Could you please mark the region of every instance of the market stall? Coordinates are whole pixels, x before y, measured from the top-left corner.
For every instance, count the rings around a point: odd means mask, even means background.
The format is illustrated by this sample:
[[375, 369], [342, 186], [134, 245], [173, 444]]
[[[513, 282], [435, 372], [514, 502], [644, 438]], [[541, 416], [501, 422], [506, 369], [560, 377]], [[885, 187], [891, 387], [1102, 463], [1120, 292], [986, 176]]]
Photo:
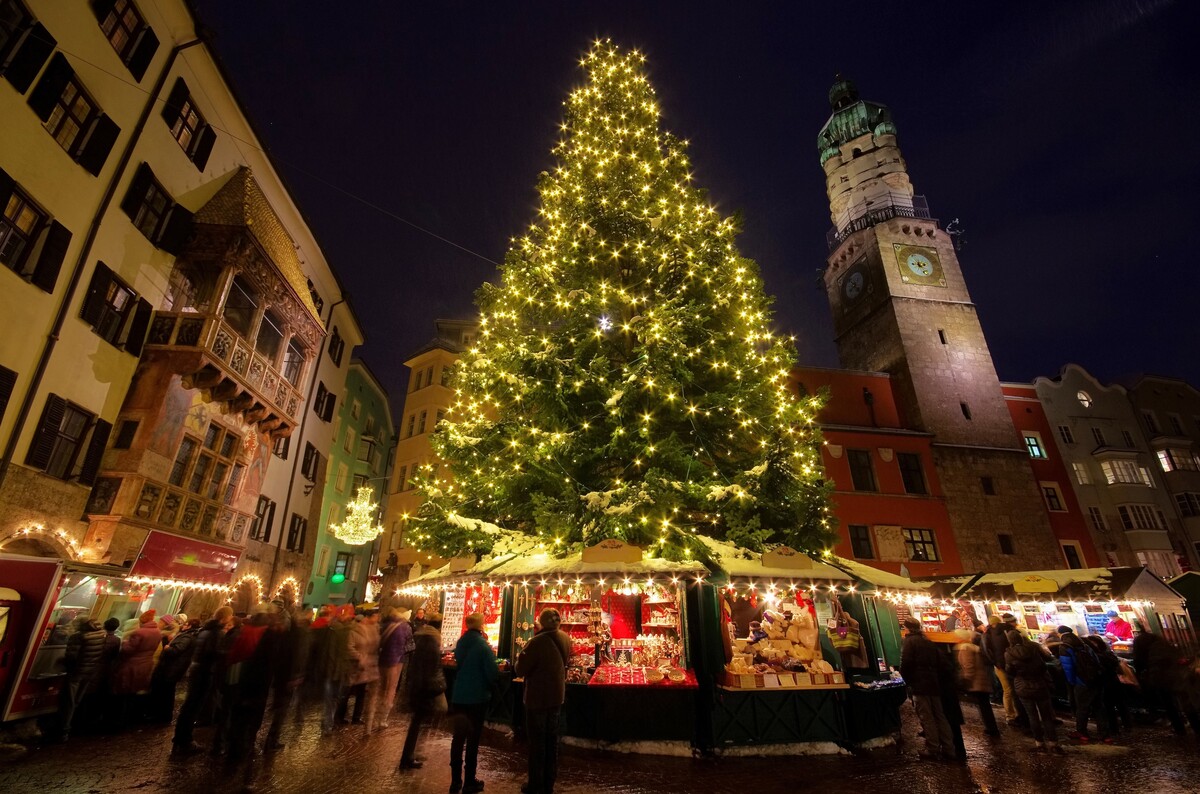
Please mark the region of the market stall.
[[90, 618], [101, 624], [113, 617], [124, 623], [153, 608], [160, 616], [190, 609], [196, 617], [225, 601], [240, 553], [234, 549], [158, 531], [149, 532], [131, 568], [6, 554], [0, 562], [0, 577], [36, 563], [50, 572], [26, 608], [31, 619], [35, 609], [37, 616], [25, 631], [19, 658], [2, 715], [7, 720], [44, 715], [56, 711], [65, 674], [64, 658], [68, 639], [76, 629], [75, 620], [80, 617]]
[[1196, 636], [1182, 595], [1144, 568], [1094, 568], [1000, 573], [941, 578], [929, 581], [936, 598], [913, 609], [928, 629], [952, 631], [958, 621], [969, 619], [985, 624], [991, 615], [1013, 614], [1034, 640], [1040, 642], [1056, 632], [1058, 626], [1069, 626], [1080, 636], [1094, 634], [1104, 637], [1120, 655], [1131, 652], [1133, 631], [1144, 627], [1184, 649], [1196, 646]]
[[899, 706], [905, 698], [903, 683], [889, 669], [899, 664], [899, 634], [894, 602], [883, 596], [920, 595], [922, 590], [910, 580], [831, 556], [816, 560], [783, 546], [761, 555], [705, 538], [716, 570], [714, 594], [718, 609], [714, 646], [724, 653], [714, 666], [710, 741], [713, 746], [830, 742], [856, 745], [899, 730]]
[[556, 608], [563, 617], [561, 629], [571, 637], [564, 736], [610, 742], [642, 740], [693, 742], [698, 682], [689, 662], [687, 592], [708, 574], [701, 564], [646, 557], [641, 549], [612, 539], [564, 556], [554, 556], [535, 538], [482, 523], [495, 540], [489, 554], [457, 560], [408, 582], [397, 595], [424, 598], [427, 612], [440, 612], [448, 681], [454, 679], [452, 649], [465, 628], [465, 616], [479, 611], [485, 618], [485, 633], [502, 662], [501, 697], [493, 699], [488, 719], [521, 727], [521, 681], [513, 679], [509, 663], [536, 633], [538, 616], [546, 608]]

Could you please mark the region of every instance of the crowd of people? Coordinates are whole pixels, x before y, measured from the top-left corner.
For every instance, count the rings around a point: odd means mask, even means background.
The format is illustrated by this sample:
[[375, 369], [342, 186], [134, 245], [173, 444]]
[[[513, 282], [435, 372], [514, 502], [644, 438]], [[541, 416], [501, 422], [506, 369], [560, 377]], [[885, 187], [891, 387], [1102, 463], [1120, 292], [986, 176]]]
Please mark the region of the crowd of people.
[[[485, 788], [476, 771], [484, 719], [500, 673], [496, 657], [485, 635], [482, 614], [466, 616], [466, 629], [455, 646], [456, 676], [449, 701], [443, 666], [440, 616], [402, 609], [356, 611], [352, 606], [326, 606], [314, 616], [307, 609], [293, 613], [276, 602], [257, 605], [249, 614], [236, 615], [229, 606], [220, 607], [205, 621], [182, 614], [158, 617], [152, 608], [123, 624], [114, 617], [101, 626], [88, 617], [76, 618], [74, 626], [64, 626], [66, 680], [51, 733], [65, 742], [77, 723], [114, 731], [138, 722], [174, 724], [173, 754], [184, 757], [203, 752], [223, 757], [231, 775], [241, 768], [249, 781], [251, 757], [284, 749], [287, 726], [301, 721], [305, 703], [320, 702], [322, 736], [344, 725], [362, 725], [368, 733], [387, 727], [398, 706], [410, 716], [397, 767], [402, 772], [422, 769], [424, 762], [417, 753], [423, 726], [430, 720], [446, 718], [453, 735], [449, 760], [452, 772], [451, 794], [480, 792]], [[529, 742], [529, 771], [523, 794], [551, 794], [556, 779], [559, 711], [563, 705], [570, 644], [556, 609], [545, 609], [539, 616], [540, 630], [516, 660], [516, 674], [523, 677]], [[204, 748], [194, 739], [197, 726], [211, 726], [211, 743]], [[175, 710], [180, 683], [186, 686], [182, 704]]]
[[[1160, 635], [1132, 626], [1113, 611], [1104, 634], [1077, 635], [1070, 626], [1059, 626], [1037, 643], [1012, 614], [990, 617], [987, 626], [960, 620], [955, 631], [959, 643], [940, 647], [926, 636], [921, 622], [912, 618], [906, 619], [900, 672], [909, 688], [926, 747], [919, 754], [925, 760], [965, 760], [961, 729], [960, 695], [977, 705], [986, 736], [999, 737], [1000, 728], [991, 703], [997, 694], [1008, 726], [1032, 735], [1035, 750], [1063, 754], [1058, 726], [1064, 722], [1055, 713], [1055, 695], [1065, 693], [1074, 721], [1065, 738], [1081, 744], [1096, 742], [1111, 744], [1134, 729], [1130, 701], [1136, 692], [1152, 720], [1164, 716], [1178, 735], [1186, 733], [1185, 714], [1194, 731], [1200, 734], [1200, 667]], [[1132, 640], [1132, 660], [1115, 654], [1111, 642]]]

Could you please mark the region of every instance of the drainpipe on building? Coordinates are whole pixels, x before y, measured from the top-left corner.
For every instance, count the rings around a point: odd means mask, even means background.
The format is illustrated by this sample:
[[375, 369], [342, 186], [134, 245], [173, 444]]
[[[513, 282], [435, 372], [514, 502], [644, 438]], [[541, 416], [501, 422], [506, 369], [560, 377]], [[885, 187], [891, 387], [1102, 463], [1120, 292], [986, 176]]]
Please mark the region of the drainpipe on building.
[[[308, 408], [307, 399], [313, 395], [313, 390], [318, 378], [320, 362], [329, 339], [328, 332], [320, 345], [315, 359], [300, 425], [294, 434], [298, 440], [302, 440], [304, 430], [311, 412]], [[298, 447], [297, 452], [301, 452], [294, 459], [283, 510], [283, 520], [286, 521], [290, 511], [290, 504], [294, 491], [297, 469], [302, 460], [302, 453]], [[265, 593], [269, 594], [274, 593], [278, 571], [278, 562], [284, 539], [284, 533], [281, 526], [271, 568], [270, 578]], [[346, 302], [346, 297], [343, 292], [343, 297], [330, 306], [330, 312], [326, 321], [327, 328], [332, 321], [332, 316], [337, 306]], [[302, 603], [306, 593], [297, 593], [298, 603]]]
[[101, 225], [152, 111], [180, 52], [206, 42], [201, 36], [173, 47], [169, 54], [166, 64], [158, 77], [140, 117], [126, 145], [90, 225], [82, 247], [76, 261], [63, 299], [59, 306], [53, 326], [43, 347], [38, 363], [22, 401], [0, 463], [0, 487], [2, 487], [8, 473], [18, 440], [28, 419], [35, 398], [66, 320], [75, 294], [81, 281], [86, 262], [90, 255]]

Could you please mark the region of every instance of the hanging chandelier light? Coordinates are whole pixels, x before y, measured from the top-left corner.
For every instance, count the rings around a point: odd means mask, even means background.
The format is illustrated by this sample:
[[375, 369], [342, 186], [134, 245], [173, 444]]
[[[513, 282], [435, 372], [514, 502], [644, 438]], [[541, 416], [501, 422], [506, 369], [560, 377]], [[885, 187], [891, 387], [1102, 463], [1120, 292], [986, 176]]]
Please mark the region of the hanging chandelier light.
[[376, 539], [384, 530], [383, 526], [375, 523], [374, 519], [378, 506], [372, 499], [373, 491], [370, 487], [364, 485], [358, 489], [354, 500], [347, 505], [345, 519], [340, 523], [329, 526], [329, 531], [339, 540], [349, 545], [363, 545]]

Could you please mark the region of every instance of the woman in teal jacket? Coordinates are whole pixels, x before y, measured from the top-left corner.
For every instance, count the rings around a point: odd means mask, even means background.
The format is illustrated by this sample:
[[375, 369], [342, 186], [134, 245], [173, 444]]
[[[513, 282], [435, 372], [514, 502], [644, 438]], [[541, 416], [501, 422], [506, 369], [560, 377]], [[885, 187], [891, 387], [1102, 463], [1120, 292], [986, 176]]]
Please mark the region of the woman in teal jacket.
[[[451, 749], [452, 781], [450, 791], [468, 794], [482, 791], [485, 785], [476, 778], [478, 751], [486, 710], [492, 694], [492, 687], [498, 676], [496, 657], [483, 631], [484, 616], [476, 613], [466, 617], [466, 630], [456, 645], [454, 653], [457, 667], [452, 694], [453, 734]], [[466, 754], [464, 774], [464, 746]]]

